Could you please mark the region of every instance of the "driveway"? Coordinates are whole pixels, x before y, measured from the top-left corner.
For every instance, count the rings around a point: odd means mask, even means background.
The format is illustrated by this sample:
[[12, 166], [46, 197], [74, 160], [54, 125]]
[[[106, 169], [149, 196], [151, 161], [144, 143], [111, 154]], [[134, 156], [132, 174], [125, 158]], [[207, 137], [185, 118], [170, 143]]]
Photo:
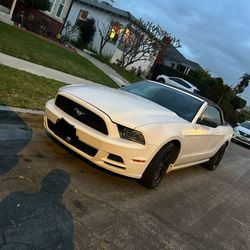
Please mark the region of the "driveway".
[[42, 117], [38, 115], [17, 114], [11, 111], [0, 111], [0, 249], [132, 249], [250, 249], [250, 215], [249, 211], [250, 203], [250, 164], [249, 149], [233, 143], [232, 142], [219, 168], [215, 171], [211, 172], [199, 166], [172, 172], [167, 176], [156, 190], [148, 190], [138, 184], [135, 180], [118, 176], [103, 170], [68, 151], [48, 137], [42, 128]]

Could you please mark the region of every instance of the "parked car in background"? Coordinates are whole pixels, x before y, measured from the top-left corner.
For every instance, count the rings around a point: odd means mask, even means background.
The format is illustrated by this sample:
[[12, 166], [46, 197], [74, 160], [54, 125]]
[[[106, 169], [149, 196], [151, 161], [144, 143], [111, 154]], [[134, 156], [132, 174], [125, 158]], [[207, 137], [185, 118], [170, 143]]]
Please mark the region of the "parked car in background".
[[217, 105], [199, 96], [165, 84], [146, 80], [118, 89], [114, 89], [102, 86], [72, 85], [60, 88], [55, 98], [46, 102], [44, 121], [44, 125], [48, 133], [69, 148], [99, 166], [116, 173], [138, 179], [141, 184], [149, 188], [156, 188], [163, 178], [166, 172], [203, 163], [208, 170], [214, 170], [220, 162], [233, 134], [233, 129], [225, 124], [222, 112]]
[[166, 83], [173, 86], [181, 88], [194, 93], [199, 93], [199, 92], [198, 88], [189, 82], [181, 78], [177, 77], [171, 77], [164, 75], [161, 75], [157, 76], [156, 80], [162, 83]]
[[246, 121], [242, 123], [238, 123], [237, 125], [234, 129], [233, 140], [242, 142], [243, 143], [250, 146], [250, 121]]

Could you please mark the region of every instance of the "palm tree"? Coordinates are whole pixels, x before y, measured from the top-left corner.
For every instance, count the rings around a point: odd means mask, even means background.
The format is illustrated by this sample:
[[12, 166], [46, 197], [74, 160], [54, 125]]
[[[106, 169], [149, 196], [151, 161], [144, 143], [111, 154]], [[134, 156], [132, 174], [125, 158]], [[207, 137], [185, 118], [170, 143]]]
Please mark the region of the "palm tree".
[[246, 73], [239, 79], [241, 79], [240, 83], [236, 85], [236, 88], [235, 86], [234, 91], [236, 95], [242, 93], [248, 85], [250, 80], [250, 73]]

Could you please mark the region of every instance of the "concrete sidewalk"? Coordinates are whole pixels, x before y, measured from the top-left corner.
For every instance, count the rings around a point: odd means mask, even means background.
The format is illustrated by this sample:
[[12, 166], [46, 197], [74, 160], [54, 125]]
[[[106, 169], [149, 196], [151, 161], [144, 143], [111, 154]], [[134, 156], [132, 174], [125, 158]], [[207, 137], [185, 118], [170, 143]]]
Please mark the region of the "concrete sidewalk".
[[[91, 81], [75, 76], [66, 73], [53, 69], [40, 65], [30, 62], [2, 53], [0, 53], [0, 64], [1, 64], [37, 75], [63, 82], [69, 84], [81, 83], [94, 84], [98, 84]], [[92, 63], [107, 75], [119, 86], [128, 85], [130, 83], [109, 66], [107, 64], [103, 63], [92, 57], [90, 53], [76, 49], [78, 54], [88, 60]]]
[[113, 69], [108, 65], [104, 63], [103, 63], [91, 56], [91, 52], [89, 52], [86, 50], [83, 51], [76, 48], [75, 48], [78, 54], [82, 56], [91, 62], [97, 67], [101, 70], [107, 75], [120, 86], [127, 85], [131, 84], [124, 78], [120, 75]]
[[88, 80], [68, 74], [60, 71], [45, 67], [45, 66], [40, 65], [33, 63], [11, 56], [1, 53], [0, 54], [0, 64], [1, 64], [14, 68], [25, 71], [29, 73], [30, 73], [59, 81], [69, 84], [83, 83], [86, 84], [99, 84]]

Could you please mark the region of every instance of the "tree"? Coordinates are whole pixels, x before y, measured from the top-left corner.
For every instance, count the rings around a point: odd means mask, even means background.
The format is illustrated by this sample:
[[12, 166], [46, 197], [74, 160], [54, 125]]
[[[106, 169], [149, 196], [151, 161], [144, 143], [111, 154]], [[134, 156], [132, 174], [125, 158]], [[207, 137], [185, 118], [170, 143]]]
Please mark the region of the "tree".
[[230, 104], [234, 107], [235, 111], [237, 109], [242, 109], [246, 106], [247, 102], [247, 101], [243, 99], [238, 96], [235, 96], [231, 101], [230, 99]]
[[159, 25], [155, 25], [151, 22], [146, 22], [141, 19], [134, 23], [129, 24], [126, 28], [121, 42], [120, 47], [123, 51], [121, 61], [121, 66], [126, 67], [129, 65], [139, 61], [146, 61], [151, 57], [155, 57], [158, 53], [162, 46], [163, 39], [166, 37], [170, 39], [170, 43], [176, 47], [180, 47], [180, 40], [173, 37], [168, 33], [162, 29]]
[[240, 117], [239, 121], [242, 122], [248, 120], [250, 120], [250, 107], [246, 107], [240, 111]]
[[212, 78], [210, 72], [209, 74], [209, 70], [199, 69], [197, 70], [192, 70], [190, 75], [198, 80], [204, 81], [208, 80], [208, 81]]
[[77, 25], [73, 25], [69, 22], [71, 21], [67, 21], [64, 27], [64, 33], [60, 41], [60, 42], [65, 44], [67, 46], [69, 43], [71, 39], [71, 38], [75, 33], [75, 32], [79, 30], [78, 26]]
[[30, 8], [33, 8], [41, 10], [48, 10], [50, 6], [50, 1], [48, 0], [23, 0], [23, 3]]
[[81, 22], [79, 28], [80, 33], [79, 35], [78, 42], [79, 42], [83, 45], [84, 49], [89, 43], [93, 41], [93, 38], [96, 31], [95, 24], [95, 19], [91, 18]]
[[248, 85], [250, 80], [250, 73], [246, 73], [239, 79], [241, 79], [240, 83], [236, 85], [236, 88], [235, 86], [234, 90], [236, 94], [236, 95], [242, 93]]
[[105, 47], [106, 43], [110, 40], [110, 36], [109, 35], [113, 24], [116, 23], [114, 19], [107, 19], [105, 23], [104, 21], [101, 26], [99, 20], [97, 21], [97, 25], [100, 36], [101, 37], [99, 49], [99, 54], [102, 55], [103, 48]]

